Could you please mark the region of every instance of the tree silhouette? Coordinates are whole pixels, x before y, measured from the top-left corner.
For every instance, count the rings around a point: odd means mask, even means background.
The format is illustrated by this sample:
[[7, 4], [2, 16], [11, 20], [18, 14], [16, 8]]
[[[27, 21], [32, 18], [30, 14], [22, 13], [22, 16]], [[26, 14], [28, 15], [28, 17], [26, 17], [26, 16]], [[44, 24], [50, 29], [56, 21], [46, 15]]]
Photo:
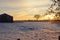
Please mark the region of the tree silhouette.
[[56, 18], [56, 19], [60, 20], [60, 12], [57, 12], [56, 16], [55, 14]]
[[47, 14], [53, 14], [51, 13], [55, 14], [55, 16], [56, 20], [60, 20], [60, 0], [52, 0], [53, 3], [51, 5], [48, 9]]
[[58, 6], [58, 8], [57, 6], [55, 10], [57, 11], [55, 13], [57, 14], [55, 15], [57, 20], [60, 20], [60, 0], [55, 0], [52, 2], [56, 2], [54, 4]]
[[34, 18], [36, 18], [37, 22], [38, 20], [40, 16], [41, 15], [36, 14], [38, 15], [34, 15]]

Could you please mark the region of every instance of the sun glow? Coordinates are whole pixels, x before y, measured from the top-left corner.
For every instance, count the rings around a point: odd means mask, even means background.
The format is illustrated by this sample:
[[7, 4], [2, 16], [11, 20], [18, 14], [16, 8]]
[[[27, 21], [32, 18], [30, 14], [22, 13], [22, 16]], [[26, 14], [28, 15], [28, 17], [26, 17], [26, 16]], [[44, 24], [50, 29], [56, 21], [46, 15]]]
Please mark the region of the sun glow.
[[46, 15], [44, 18], [47, 20], [54, 20], [55, 14], [49, 14], [51, 15]]

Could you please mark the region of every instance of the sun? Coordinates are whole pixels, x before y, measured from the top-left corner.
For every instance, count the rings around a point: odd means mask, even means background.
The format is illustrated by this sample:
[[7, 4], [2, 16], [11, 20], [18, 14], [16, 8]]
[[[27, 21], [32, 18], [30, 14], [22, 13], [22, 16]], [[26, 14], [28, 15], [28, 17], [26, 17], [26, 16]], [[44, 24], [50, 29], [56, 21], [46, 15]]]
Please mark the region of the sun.
[[49, 14], [51, 15], [46, 15], [44, 18], [47, 20], [54, 20], [55, 14]]

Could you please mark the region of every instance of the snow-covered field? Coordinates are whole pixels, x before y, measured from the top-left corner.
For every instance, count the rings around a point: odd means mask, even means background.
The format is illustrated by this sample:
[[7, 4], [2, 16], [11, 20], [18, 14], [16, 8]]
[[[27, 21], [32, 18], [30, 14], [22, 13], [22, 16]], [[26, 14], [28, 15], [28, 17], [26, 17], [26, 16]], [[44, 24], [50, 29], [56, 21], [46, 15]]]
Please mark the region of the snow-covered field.
[[21, 23], [0, 23], [0, 40], [17, 40], [19, 38], [22, 40], [58, 40], [58, 36], [60, 35], [60, 22], [53, 22], [55, 23], [47, 22], [23, 22]]

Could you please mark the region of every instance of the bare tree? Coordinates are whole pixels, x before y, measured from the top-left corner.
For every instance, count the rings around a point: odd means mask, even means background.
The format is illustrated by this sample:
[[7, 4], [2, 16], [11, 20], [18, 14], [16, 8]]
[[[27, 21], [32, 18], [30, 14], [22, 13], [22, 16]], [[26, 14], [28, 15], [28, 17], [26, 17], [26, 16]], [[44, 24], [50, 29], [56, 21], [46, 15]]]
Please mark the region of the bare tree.
[[55, 16], [57, 20], [60, 20], [60, 0], [56, 0], [52, 1], [55, 2], [55, 5], [59, 6], [55, 8], [57, 9], [54, 9], [57, 11], [55, 13], [57, 14]]
[[60, 20], [60, 12], [57, 12], [55, 16], [57, 20]]
[[34, 14], [34, 18], [36, 18], [37, 22], [38, 20], [40, 16], [41, 15], [36, 14], [35, 16]]
[[[52, 0], [53, 3], [52, 3], [50, 7], [49, 7], [47, 12], [49, 12], [46, 14], [51, 14], [51, 13], [55, 14], [55, 16], [56, 20], [60, 20], [60, 0]], [[55, 8], [54, 9], [54, 7], [55, 7]]]

